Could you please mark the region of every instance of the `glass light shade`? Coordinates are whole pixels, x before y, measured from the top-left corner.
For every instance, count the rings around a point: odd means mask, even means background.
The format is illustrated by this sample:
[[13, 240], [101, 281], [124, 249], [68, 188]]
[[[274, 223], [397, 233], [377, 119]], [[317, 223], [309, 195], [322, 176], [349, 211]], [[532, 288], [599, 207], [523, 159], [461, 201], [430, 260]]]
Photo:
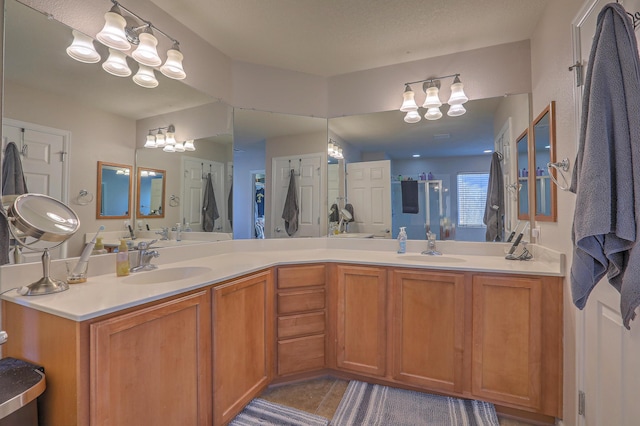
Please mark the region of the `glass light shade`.
[[467, 102], [468, 98], [464, 92], [463, 85], [458, 77], [456, 75], [454, 82], [451, 86], [451, 94], [447, 104], [452, 105], [461, 105]]
[[136, 50], [132, 53], [132, 57], [140, 64], [150, 67], [156, 67], [162, 64], [162, 62], [157, 52], [156, 48], [158, 41], [154, 35], [148, 32], [143, 32], [139, 34], [139, 44]]
[[126, 56], [124, 52], [110, 48], [109, 50], [110, 54], [107, 60], [102, 64], [102, 68], [109, 73], [116, 76], [122, 77], [126, 77], [130, 76], [132, 72], [128, 65], [126, 60]]
[[138, 72], [134, 75], [133, 80], [135, 83], [142, 87], [149, 88], [153, 88], [157, 87], [159, 83], [155, 77], [154, 70], [151, 68], [141, 64], [139, 66]]
[[166, 142], [165, 140], [166, 145], [176, 145], [175, 133], [170, 131], [167, 131], [166, 134]]
[[99, 54], [96, 50], [92, 38], [78, 31], [74, 30], [72, 32], [74, 38], [72, 43], [66, 50], [67, 54], [72, 58], [83, 63], [95, 63], [99, 62], [101, 58]]
[[162, 67], [161, 65], [160, 71], [166, 76], [170, 78], [180, 80], [185, 78], [186, 74], [183, 68], [182, 62], [183, 60], [183, 55], [177, 48], [175, 45], [173, 48], [167, 51], [167, 59]]
[[131, 45], [127, 39], [125, 32], [126, 20], [122, 15], [119, 8], [114, 5], [109, 12], [104, 15], [105, 19], [105, 24], [103, 28], [96, 36], [97, 40], [106, 46], [117, 50], [126, 51], [130, 49]]
[[156, 136], [156, 146], [159, 147], [163, 147], [166, 145], [165, 136], [160, 130], [159, 130]]
[[164, 152], [176, 152], [175, 145], [165, 145], [163, 149]]
[[460, 116], [466, 113], [466, 110], [462, 104], [456, 104], [458, 105], [453, 104], [455, 105], [451, 105], [447, 113], [448, 116], [455, 117]]
[[411, 89], [409, 85], [406, 85], [405, 91], [403, 94], [403, 102], [400, 108], [400, 112], [418, 111], [418, 106], [415, 101], [415, 93]]
[[174, 146], [175, 152], [185, 152], [185, 150], [183, 142], [181, 142], [177, 141]]
[[439, 92], [438, 87], [432, 86], [427, 88], [426, 93], [427, 96], [423, 105], [423, 107], [428, 109], [435, 108], [439, 108], [442, 104], [439, 98], [438, 93]]
[[194, 140], [186, 140], [184, 144], [184, 149], [187, 151], [195, 151]]
[[420, 121], [421, 117], [418, 111], [408, 111], [404, 118], [404, 121], [408, 123], [416, 123]]
[[441, 118], [442, 117], [442, 113], [438, 107], [434, 107], [432, 108], [428, 108], [428, 109], [424, 116], [426, 120], [436, 120]]
[[146, 148], [155, 148], [157, 147], [156, 143], [156, 139], [154, 135], [150, 133], [147, 137], [146, 142], [144, 146]]

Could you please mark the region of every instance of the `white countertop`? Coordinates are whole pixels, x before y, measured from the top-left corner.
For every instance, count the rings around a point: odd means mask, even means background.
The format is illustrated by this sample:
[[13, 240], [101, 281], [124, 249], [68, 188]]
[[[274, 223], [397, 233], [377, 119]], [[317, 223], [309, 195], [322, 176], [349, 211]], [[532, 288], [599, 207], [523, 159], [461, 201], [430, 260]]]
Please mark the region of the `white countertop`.
[[[530, 246], [535, 255], [534, 260], [526, 261], [505, 260], [504, 254], [505, 244], [439, 242], [438, 249], [444, 253], [443, 257], [420, 255], [424, 241], [408, 241], [406, 254], [396, 254], [394, 240], [371, 240], [320, 238], [315, 239], [254, 240], [238, 240], [198, 244], [160, 249], [161, 256], [153, 262], [168, 273], [175, 268], [205, 267], [209, 269], [198, 269], [199, 274], [182, 279], [149, 284], [129, 283], [138, 280], [136, 276], [155, 272], [138, 272], [125, 277], [115, 277], [115, 254], [92, 256], [90, 260], [89, 277], [87, 283], [70, 285], [70, 289], [61, 293], [39, 296], [20, 296], [15, 289], [5, 293], [2, 298], [18, 304], [76, 321], [83, 321], [213, 284], [281, 264], [324, 262], [339, 262], [387, 266], [415, 267], [429, 269], [553, 276], [564, 276], [564, 255], [541, 247]], [[0, 268], [3, 290], [29, 284], [42, 276], [41, 264], [4, 266]], [[54, 278], [63, 277], [64, 261], [54, 261], [50, 272]]]

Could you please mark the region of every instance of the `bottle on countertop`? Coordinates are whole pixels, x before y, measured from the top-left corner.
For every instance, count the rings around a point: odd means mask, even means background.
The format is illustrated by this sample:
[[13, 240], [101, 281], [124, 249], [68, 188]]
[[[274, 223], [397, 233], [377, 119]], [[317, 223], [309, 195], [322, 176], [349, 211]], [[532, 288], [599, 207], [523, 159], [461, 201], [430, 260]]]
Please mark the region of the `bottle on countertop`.
[[400, 231], [397, 238], [398, 242], [398, 248], [397, 253], [401, 254], [406, 252], [406, 246], [407, 236], [405, 227], [400, 227]]
[[103, 241], [103, 237], [97, 237], [95, 246], [91, 253], [93, 255], [103, 254], [107, 254], [108, 252], [104, 247]]
[[434, 180], [434, 175], [430, 172], [429, 171], [427, 179], [430, 180]]
[[117, 276], [125, 276], [129, 275], [130, 268], [128, 251], [128, 247], [125, 240], [121, 238], [116, 257], [116, 272]]

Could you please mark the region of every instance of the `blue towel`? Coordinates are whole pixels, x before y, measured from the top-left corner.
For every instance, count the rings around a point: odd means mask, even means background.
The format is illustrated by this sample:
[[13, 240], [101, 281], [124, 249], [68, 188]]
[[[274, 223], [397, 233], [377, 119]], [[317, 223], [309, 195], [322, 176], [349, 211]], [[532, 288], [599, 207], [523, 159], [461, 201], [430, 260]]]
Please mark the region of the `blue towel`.
[[621, 313], [625, 327], [630, 328], [629, 323], [635, 316], [634, 310], [640, 303], [640, 248], [636, 243], [640, 228], [640, 144], [640, 60], [632, 22], [621, 5], [610, 2], [599, 14], [586, 74], [579, 148], [574, 166], [571, 190], [577, 194], [572, 233], [574, 252], [571, 270], [571, 284], [573, 301], [578, 308], [583, 309], [593, 288], [606, 274], [609, 281], [621, 294]]
[[299, 210], [297, 198], [297, 191], [295, 183], [295, 173], [293, 169], [290, 172], [290, 177], [288, 189], [284, 206], [282, 216], [285, 222], [285, 229], [288, 235], [291, 236], [297, 232], [298, 228], [298, 220]]
[[486, 226], [486, 241], [502, 241], [503, 231], [504, 199], [504, 181], [499, 154], [494, 152], [492, 158], [490, 169], [487, 192], [485, 210], [483, 222]]

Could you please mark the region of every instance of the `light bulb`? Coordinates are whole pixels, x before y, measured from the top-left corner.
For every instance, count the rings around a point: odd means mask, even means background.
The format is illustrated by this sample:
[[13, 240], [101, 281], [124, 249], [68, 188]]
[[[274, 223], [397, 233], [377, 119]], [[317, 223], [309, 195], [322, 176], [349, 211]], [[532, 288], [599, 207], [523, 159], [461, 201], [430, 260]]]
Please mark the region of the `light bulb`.
[[158, 130], [158, 132], [156, 136], [156, 146], [159, 147], [163, 147], [166, 145], [165, 136], [161, 131], [162, 130]]
[[151, 68], [141, 64], [140, 63], [138, 71], [134, 77], [133, 76], [133, 81], [140, 86], [146, 88], [153, 88], [157, 87], [159, 83], [155, 77], [154, 70]]
[[167, 59], [162, 67], [161, 65], [160, 71], [166, 76], [170, 78], [180, 80], [185, 78], [186, 74], [183, 68], [182, 62], [183, 60], [183, 55], [180, 51], [176, 42], [171, 49], [167, 51]]
[[463, 115], [466, 111], [466, 110], [462, 104], [453, 104], [455, 105], [451, 105], [447, 113], [448, 116], [455, 117]]
[[184, 149], [187, 151], [195, 151], [194, 140], [186, 140], [184, 144]]
[[185, 152], [185, 148], [183, 142], [181, 142], [177, 141], [174, 146], [175, 152]]
[[437, 107], [431, 107], [433, 108], [428, 108], [428, 109], [424, 116], [426, 120], [436, 120], [441, 118], [442, 114], [439, 108]]
[[156, 143], [156, 139], [154, 135], [150, 132], [147, 136], [146, 142], [144, 146], [146, 148], [155, 148], [157, 147]]
[[423, 107], [428, 109], [433, 108], [439, 108], [442, 104], [439, 98], [438, 94], [439, 90], [437, 86], [436, 87], [433, 83], [429, 83], [428, 82], [429, 86], [426, 90], [426, 94], [427, 96], [424, 102]]
[[468, 98], [464, 92], [463, 85], [460, 80], [458, 76], [456, 76], [452, 85], [451, 86], [451, 94], [447, 104], [452, 105], [461, 105], [467, 102]]
[[106, 46], [117, 50], [126, 51], [130, 49], [131, 45], [127, 39], [125, 32], [126, 22], [125, 18], [122, 15], [118, 6], [114, 5], [109, 12], [104, 15], [105, 20], [105, 24], [103, 28], [96, 36], [97, 40]]

